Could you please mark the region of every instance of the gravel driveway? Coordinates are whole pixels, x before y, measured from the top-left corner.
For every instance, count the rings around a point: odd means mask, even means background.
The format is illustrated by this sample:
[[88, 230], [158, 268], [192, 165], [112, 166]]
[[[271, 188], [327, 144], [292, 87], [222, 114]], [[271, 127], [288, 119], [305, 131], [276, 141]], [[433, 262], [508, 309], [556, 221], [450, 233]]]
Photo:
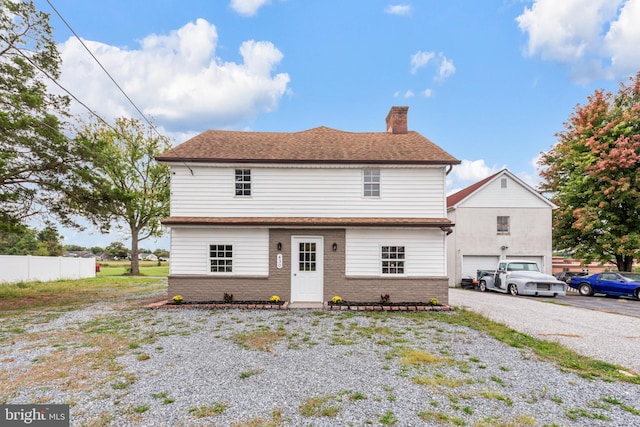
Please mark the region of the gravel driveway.
[[[437, 317], [456, 314], [392, 313], [230, 310], [226, 311], [125, 309], [121, 306], [102, 304], [74, 311], [32, 313], [4, 324], [0, 331], [0, 402], [5, 403], [71, 403], [72, 425], [111, 426], [275, 426], [420, 425], [519, 426], [525, 425], [598, 426], [640, 425], [640, 387], [629, 383], [589, 380], [560, 370], [550, 363], [538, 361], [529, 350], [510, 347], [474, 330], [438, 321]], [[495, 295], [513, 304], [519, 299]], [[553, 305], [539, 304], [542, 311]], [[118, 349], [109, 357], [108, 348]]]
[[577, 352], [594, 358], [625, 367], [636, 373], [640, 373], [640, 318], [562, 305], [563, 297], [549, 298], [529, 298], [515, 297], [489, 292], [484, 293], [472, 290], [449, 289], [449, 303], [455, 306], [467, 308], [495, 321], [509, 326], [514, 329], [540, 339], [553, 340]]

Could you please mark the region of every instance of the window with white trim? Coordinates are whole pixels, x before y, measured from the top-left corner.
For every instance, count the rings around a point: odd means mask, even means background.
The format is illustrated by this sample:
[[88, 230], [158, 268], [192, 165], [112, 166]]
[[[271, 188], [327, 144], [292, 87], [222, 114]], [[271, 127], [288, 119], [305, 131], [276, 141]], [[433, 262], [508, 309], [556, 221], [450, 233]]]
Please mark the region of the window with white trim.
[[228, 244], [211, 244], [209, 248], [210, 272], [215, 273], [229, 273], [233, 272], [233, 246]]
[[235, 196], [251, 196], [251, 169], [235, 169]]
[[508, 216], [498, 216], [497, 219], [497, 234], [509, 234], [510, 224], [510, 217]]
[[364, 197], [380, 197], [380, 169], [365, 169], [363, 176], [363, 183]]
[[382, 274], [404, 274], [405, 270], [405, 246], [381, 246], [381, 270]]

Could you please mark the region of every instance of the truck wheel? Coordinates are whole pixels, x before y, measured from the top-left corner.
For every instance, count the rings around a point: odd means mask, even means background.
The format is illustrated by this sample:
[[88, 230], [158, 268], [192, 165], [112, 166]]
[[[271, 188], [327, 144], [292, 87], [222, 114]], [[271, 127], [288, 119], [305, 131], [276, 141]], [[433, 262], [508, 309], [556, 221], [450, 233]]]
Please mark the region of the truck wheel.
[[518, 294], [518, 292], [517, 285], [513, 284], [509, 284], [508, 289], [509, 293], [514, 296], [517, 296]]
[[482, 292], [486, 292], [487, 288], [486, 283], [484, 280], [481, 280], [479, 283], [479, 290]]
[[579, 294], [583, 296], [592, 296], [593, 294], [593, 288], [587, 283], [581, 283], [579, 286]]

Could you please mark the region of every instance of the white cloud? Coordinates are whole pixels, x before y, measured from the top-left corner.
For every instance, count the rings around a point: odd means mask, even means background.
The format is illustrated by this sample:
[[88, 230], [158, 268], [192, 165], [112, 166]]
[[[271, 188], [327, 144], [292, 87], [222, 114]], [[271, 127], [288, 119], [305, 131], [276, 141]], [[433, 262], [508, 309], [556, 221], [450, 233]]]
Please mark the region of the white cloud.
[[437, 76], [437, 80], [441, 81], [449, 77], [455, 73], [456, 69], [452, 61], [448, 59], [441, 54], [442, 59]]
[[613, 70], [618, 70], [622, 73], [632, 73], [640, 68], [640, 51], [638, 48], [640, 45], [640, 0], [628, 0], [621, 10], [617, 20], [612, 23], [604, 41], [606, 52], [611, 56], [611, 66]]
[[441, 52], [437, 55], [437, 60], [433, 60], [436, 56], [434, 51], [426, 52], [419, 51], [410, 56], [411, 74], [415, 74], [421, 68], [425, 67], [431, 62], [439, 62], [437, 73], [434, 78], [436, 81], [442, 81], [454, 74], [456, 70], [453, 61], [444, 56]]
[[390, 5], [385, 8], [385, 13], [395, 15], [409, 15], [411, 12], [411, 6], [407, 4], [398, 4], [396, 5]]
[[412, 90], [407, 90], [404, 95], [404, 98], [411, 98], [415, 96], [415, 95]]
[[[275, 111], [282, 96], [288, 91], [289, 76], [285, 73], [273, 74], [284, 56], [271, 42], [250, 40], [243, 42], [239, 50], [243, 63], [226, 62], [216, 56], [218, 35], [215, 27], [202, 18], [166, 35], [150, 35], [142, 40], [137, 50], [116, 47], [97, 42], [85, 41], [87, 46], [140, 109], [168, 131], [174, 133], [200, 131], [214, 127], [230, 128], [261, 113]], [[62, 58], [61, 84], [106, 119], [122, 116], [140, 117], [76, 39], [72, 38], [59, 46]], [[73, 113], [86, 113], [76, 105]]]
[[231, 8], [241, 15], [246, 16], [253, 16], [257, 13], [258, 9], [264, 5], [269, 4], [271, 0], [232, 0], [230, 4]]
[[411, 66], [411, 73], [414, 74], [418, 71], [417, 70], [427, 65], [431, 59], [435, 57], [435, 52], [425, 52], [419, 51], [412, 55], [410, 60]]
[[530, 8], [526, 7], [521, 15], [516, 18], [520, 29], [529, 36], [525, 54], [532, 56], [539, 55], [544, 60], [555, 61], [566, 64], [570, 67], [574, 80], [586, 81], [604, 77], [611, 78], [626, 76], [635, 72], [640, 66], [640, 52], [637, 48], [640, 38], [640, 0], [534, 0]]
[[421, 94], [425, 97], [430, 98], [433, 94], [433, 90], [428, 88], [421, 92]]
[[473, 161], [469, 160], [462, 160], [460, 165], [455, 166], [452, 173], [458, 181], [468, 182], [469, 185], [481, 180], [503, 169], [494, 165], [495, 166], [488, 166], [483, 159]]

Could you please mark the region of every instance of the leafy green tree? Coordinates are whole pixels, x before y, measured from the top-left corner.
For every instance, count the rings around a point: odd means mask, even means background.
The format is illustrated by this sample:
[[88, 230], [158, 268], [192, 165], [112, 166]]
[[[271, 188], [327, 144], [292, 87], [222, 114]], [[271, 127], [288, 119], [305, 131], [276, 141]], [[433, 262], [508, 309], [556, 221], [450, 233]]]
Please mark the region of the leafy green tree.
[[94, 255], [98, 255], [104, 252], [104, 248], [98, 246], [94, 246], [90, 248], [90, 250]]
[[152, 253], [157, 256], [155, 257], [167, 259], [169, 258], [169, 251], [164, 249], [157, 249]]
[[[112, 126], [95, 122], [85, 124], [79, 133], [77, 139], [84, 148], [85, 158], [93, 165], [94, 181], [82, 197], [76, 200], [76, 207], [96, 224], [107, 230], [113, 222], [120, 227], [128, 228], [131, 238], [131, 275], [139, 275], [139, 242], [151, 237], [160, 237], [163, 232], [161, 222], [169, 213], [169, 166], [155, 162], [156, 156], [168, 150], [171, 146], [168, 138], [158, 135], [152, 127], [143, 125], [140, 121], [134, 119], [118, 118]], [[87, 203], [88, 197], [92, 201]]]
[[28, 228], [20, 228], [8, 231], [0, 231], [0, 254], [9, 255], [30, 255], [35, 254], [38, 249], [38, 245], [37, 234], [35, 230]]
[[46, 227], [38, 233], [37, 237], [38, 241], [38, 248], [35, 255], [48, 256], [62, 256], [64, 253], [64, 246], [60, 242], [61, 237], [58, 233], [57, 230], [51, 227]]
[[70, 184], [80, 182], [74, 175], [83, 168], [77, 168], [74, 159], [76, 152], [72, 142], [62, 134], [62, 130], [69, 103], [68, 97], [50, 94], [44, 82], [47, 78], [59, 78], [61, 60], [52, 36], [48, 14], [36, 10], [33, 1], [16, 1], [2, 0], [0, 11], [0, 231], [11, 229], [24, 224], [24, 220], [35, 215], [45, 213], [58, 214], [63, 221], [69, 221], [64, 202], [65, 198], [60, 196]]
[[121, 259], [125, 259], [129, 256], [129, 252], [125, 245], [121, 242], [113, 242], [107, 246], [104, 251], [107, 255]]
[[626, 84], [622, 83], [616, 95], [599, 90], [589, 97], [587, 105], [578, 105], [565, 125], [565, 130], [557, 134], [559, 141], [550, 151], [542, 155], [540, 163], [543, 168], [541, 190], [551, 193], [553, 202], [559, 207], [554, 212], [554, 232], [553, 237], [555, 249], [574, 251], [575, 255], [590, 261], [615, 262], [620, 271], [631, 271], [633, 262], [640, 254], [640, 139], [640, 72]]

